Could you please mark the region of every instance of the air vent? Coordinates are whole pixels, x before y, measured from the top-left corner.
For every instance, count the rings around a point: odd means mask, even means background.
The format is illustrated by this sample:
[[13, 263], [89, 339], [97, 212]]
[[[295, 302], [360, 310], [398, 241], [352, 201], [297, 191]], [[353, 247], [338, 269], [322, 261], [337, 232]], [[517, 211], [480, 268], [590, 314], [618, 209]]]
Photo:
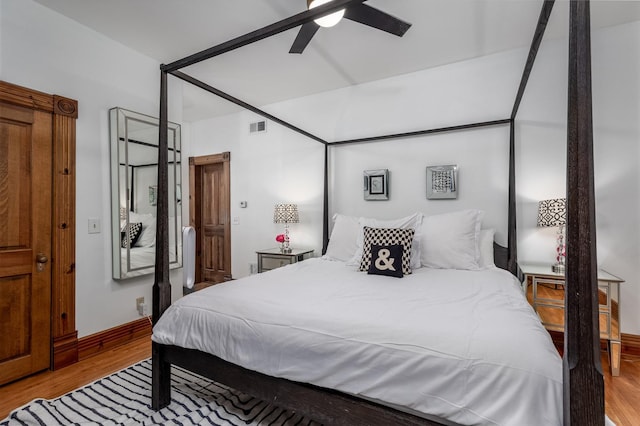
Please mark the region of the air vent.
[[264, 121], [253, 122], [255, 123], [250, 123], [250, 133], [266, 132], [266, 120], [262, 120]]

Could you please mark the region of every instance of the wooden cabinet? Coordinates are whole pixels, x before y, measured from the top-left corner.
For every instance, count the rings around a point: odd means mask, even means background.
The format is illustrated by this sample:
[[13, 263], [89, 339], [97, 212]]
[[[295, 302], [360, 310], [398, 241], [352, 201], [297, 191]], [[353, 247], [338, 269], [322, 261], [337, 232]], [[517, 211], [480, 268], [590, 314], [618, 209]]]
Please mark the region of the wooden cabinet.
[[292, 249], [291, 253], [282, 253], [279, 248], [273, 248], [256, 251], [258, 259], [258, 273], [278, 268], [286, 265], [295, 263], [304, 260], [313, 256], [313, 249]]
[[[564, 310], [565, 275], [552, 272], [550, 265], [534, 264], [522, 264], [521, 267], [525, 275], [524, 288], [529, 301], [540, 318], [543, 325], [549, 330], [553, 331], [564, 332], [564, 323], [565, 319]], [[620, 297], [619, 285], [623, 280], [603, 270], [598, 270], [599, 301], [599, 315], [600, 337], [608, 343], [609, 356], [612, 376], [619, 376], [621, 348], [619, 315]]]

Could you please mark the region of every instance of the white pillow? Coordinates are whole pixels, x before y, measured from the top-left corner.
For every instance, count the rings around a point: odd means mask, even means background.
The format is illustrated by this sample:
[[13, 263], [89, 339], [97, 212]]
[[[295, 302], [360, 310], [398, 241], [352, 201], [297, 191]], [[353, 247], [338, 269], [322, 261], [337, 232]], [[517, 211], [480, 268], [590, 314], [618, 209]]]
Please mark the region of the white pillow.
[[373, 228], [389, 228], [412, 229], [416, 230], [412, 244], [410, 265], [412, 270], [421, 267], [421, 243], [418, 237], [418, 233], [423, 219], [423, 213], [415, 213], [415, 214], [398, 219], [384, 220], [361, 217], [359, 221], [359, 226], [356, 243], [357, 247], [356, 253], [348, 263], [350, 265], [359, 265], [361, 261], [363, 253], [364, 231], [365, 226]]
[[493, 229], [480, 230], [479, 241], [479, 249], [480, 255], [479, 262], [479, 267], [483, 269], [491, 268], [495, 268], [494, 257], [494, 238], [495, 230]]
[[447, 269], [475, 270], [480, 269], [479, 262], [480, 255], [479, 244], [479, 235], [483, 212], [478, 210], [465, 210], [456, 212], [424, 217], [419, 235], [421, 243], [421, 260], [422, 266], [434, 268]]
[[137, 247], [151, 247], [155, 245], [156, 237], [156, 221], [155, 217], [151, 214], [139, 214], [135, 212], [129, 212], [129, 222], [142, 222], [142, 230], [140, 235], [135, 245]]
[[334, 224], [324, 257], [331, 260], [335, 260], [347, 262], [353, 258], [356, 252], [357, 247], [356, 242], [358, 234], [360, 230], [358, 223], [360, 217], [341, 215], [343, 214], [334, 214], [333, 219]]

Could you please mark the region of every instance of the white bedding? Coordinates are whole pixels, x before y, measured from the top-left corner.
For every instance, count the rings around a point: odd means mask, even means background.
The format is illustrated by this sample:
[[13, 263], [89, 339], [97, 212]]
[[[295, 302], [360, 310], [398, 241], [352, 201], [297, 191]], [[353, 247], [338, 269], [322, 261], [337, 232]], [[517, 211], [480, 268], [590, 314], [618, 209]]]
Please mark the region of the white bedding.
[[562, 362], [547, 333], [524, 297], [518, 282], [508, 272], [496, 268], [480, 271], [467, 271], [420, 268], [402, 279], [369, 275], [339, 262], [315, 258], [265, 273], [213, 286], [180, 299], [163, 314], [153, 331], [153, 341], [208, 352], [241, 366], [270, 375], [327, 387], [460, 424], [534, 425], [562, 425]]
[[[135, 273], [137, 269], [153, 267], [155, 264], [155, 246], [147, 247], [134, 247], [136, 246], [130, 248], [130, 252], [129, 256], [130, 262], [129, 273]], [[125, 248], [121, 252], [123, 265], [127, 265], [127, 253]]]

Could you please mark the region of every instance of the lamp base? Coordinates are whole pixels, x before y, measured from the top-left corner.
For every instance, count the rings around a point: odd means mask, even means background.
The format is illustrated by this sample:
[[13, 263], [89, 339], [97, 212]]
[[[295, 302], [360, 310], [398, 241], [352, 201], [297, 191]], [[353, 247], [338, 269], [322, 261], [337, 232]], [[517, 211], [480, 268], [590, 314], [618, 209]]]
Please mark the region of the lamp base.
[[287, 248], [281, 247], [281, 253], [285, 254], [289, 254], [292, 253], [292, 249], [291, 248]]
[[552, 272], [560, 274], [564, 274], [565, 272], [565, 266], [566, 265], [557, 263], [553, 265], [552, 266]]

